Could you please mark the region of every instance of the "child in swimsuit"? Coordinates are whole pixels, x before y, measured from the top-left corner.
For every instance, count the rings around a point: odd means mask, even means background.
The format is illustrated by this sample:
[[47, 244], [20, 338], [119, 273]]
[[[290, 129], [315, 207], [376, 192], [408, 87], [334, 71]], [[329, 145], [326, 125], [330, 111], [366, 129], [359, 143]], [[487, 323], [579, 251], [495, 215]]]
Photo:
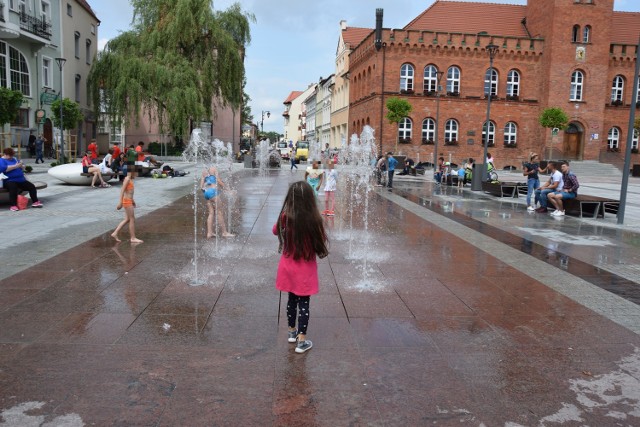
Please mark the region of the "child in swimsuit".
[[[221, 229], [223, 237], [234, 237], [235, 235], [227, 231], [222, 211], [222, 207], [217, 205], [221, 203], [216, 196], [220, 194], [220, 191], [224, 184], [222, 182], [219, 178], [216, 167], [211, 167], [207, 170], [203, 171], [200, 182], [200, 186], [207, 203], [207, 205], [209, 212], [207, 219], [207, 238], [217, 237], [216, 228], [218, 227]], [[214, 225], [214, 220], [217, 216], [217, 223]]]
[[323, 171], [319, 167], [319, 161], [313, 161], [312, 167], [308, 167], [305, 172], [305, 180], [309, 183], [313, 190], [316, 197], [318, 196], [318, 192], [323, 181]]
[[142, 243], [143, 241], [135, 237], [135, 221], [134, 208], [137, 207], [133, 198], [134, 192], [134, 185], [133, 180], [135, 179], [136, 171], [135, 167], [130, 167], [127, 177], [124, 180], [120, 194], [120, 200], [117, 206], [118, 211], [124, 207], [125, 213], [125, 217], [111, 235], [116, 241], [120, 241], [118, 234], [121, 229], [128, 223], [129, 225], [130, 239], [131, 243]]

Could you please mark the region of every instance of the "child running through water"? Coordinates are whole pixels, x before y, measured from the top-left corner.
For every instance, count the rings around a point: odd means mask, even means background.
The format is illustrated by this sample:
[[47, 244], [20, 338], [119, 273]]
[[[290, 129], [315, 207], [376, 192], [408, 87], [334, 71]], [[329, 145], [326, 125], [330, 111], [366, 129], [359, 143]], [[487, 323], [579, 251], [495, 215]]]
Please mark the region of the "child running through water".
[[209, 213], [207, 219], [207, 238], [212, 238], [217, 236], [214, 224], [214, 220], [217, 216], [217, 225], [220, 229], [223, 237], [235, 237], [235, 235], [227, 231], [221, 206], [218, 206], [219, 202], [219, 196], [224, 185], [220, 179], [216, 167], [211, 167], [207, 170], [203, 171], [200, 182], [200, 186], [207, 203]]
[[327, 162], [327, 166], [328, 170], [326, 174], [326, 182], [324, 190], [325, 194], [325, 210], [321, 213], [324, 215], [331, 216], [335, 216], [335, 192], [337, 188], [337, 173], [334, 168], [334, 162], [331, 158]]
[[323, 180], [323, 171], [319, 167], [319, 163], [317, 160], [313, 160], [312, 166], [306, 168], [305, 175], [305, 179], [309, 184], [312, 188], [315, 195], [317, 197], [319, 191]]
[[[282, 255], [279, 262], [276, 280], [276, 288], [283, 292], [288, 292], [287, 314], [288, 324], [288, 342], [297, 343], [295, 353], [303, 353], [312, 348], [312, 342], [306, 339], [307, 330], [310, 313], [309, 308], [310, 296], [318, 293], [318, 277], [316, 256], [323, 258], [328, 255], [328, 242], [321, 217], [317, 208], [315, 195], [310, 185], [302, 180], [290, 185], [284, 203], [277, 221], [272, 230], [279, 240], [279, 251]], [[298, 322], [296, 327], [296, 314]]]
[[117, 210], [124, 208], [125, 212], [125, 218], [117, 227], [111, 235], [117, 242], [121, 241], [118, 236], [118, 234], [123, 227], [128, 223], [129, 225], [130, 239], [131, 243], [143, 243], [143, 241], [135, 237], [135, 221], [134, 208], [137, 207], [133, 198], [134, 194], [134, 181], [136, 173], [136, 168], [131, 166], [126, 177], [123, 182], [119, 202], [117, 206]]

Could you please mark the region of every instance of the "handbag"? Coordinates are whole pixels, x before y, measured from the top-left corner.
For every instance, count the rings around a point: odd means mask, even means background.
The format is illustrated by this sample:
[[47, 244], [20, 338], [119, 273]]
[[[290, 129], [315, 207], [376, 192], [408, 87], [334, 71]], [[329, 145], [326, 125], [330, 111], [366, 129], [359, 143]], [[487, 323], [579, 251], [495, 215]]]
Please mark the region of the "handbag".
[[21, 195], [18, 195], [17, 198], [17, 206], [19, 210], [24, 210], [28, 208], [28, 200], [30, 200], [26, 197]]

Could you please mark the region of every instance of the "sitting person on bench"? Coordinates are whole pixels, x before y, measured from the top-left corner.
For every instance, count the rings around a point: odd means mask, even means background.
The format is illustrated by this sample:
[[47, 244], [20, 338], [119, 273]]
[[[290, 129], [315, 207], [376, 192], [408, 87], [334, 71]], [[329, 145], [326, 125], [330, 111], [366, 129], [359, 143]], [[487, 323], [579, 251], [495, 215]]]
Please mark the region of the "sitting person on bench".
[[91, 151], [87, 150], [82, 160], [82, 172], [92, 174], [93, 176], [91, 184], [91, 188], [99, 188], [95, 186], [95, 184], [97, 179], [99, 179], [101, 183], [99, 187], [103, 188], [111, 187], [103, 179], [100, 169], [97, 165], [92, 165], [91, 155]]
[[551, 215], [556, 216], [564, 216], [565, 214], [563, 203], [563, 200], [576, 198], [579, 186], [579, 183], [576, 175], [571, 172], [568, 162], [564, 161], [561, 164], [561, 168], [563, 176], [563, 185], [561, 190], [558, 190], [548, 195], [548, 198], [556, 209]]
[[140, 141], [135, 149], [137, 153], [137, 161], [140, 162], [148, 162], [152, 164], [157, 167], [161, 166], [161, 163], [157, 162], [152, 156], [144, 151], [144, 142]]
[[0, 159], [0, 172], [7, 177], [3, 181], [3, 185], [9, 191], [10, 211], [19, 211], [17, 200], [19, 191], [29, 191], [32, 202], [32, 207], [40, 209], [43, 205], [39, 200], [37, 196], [37, 191], [35, 185], [26, 179], [24, 175], [24, 165], [21, 160], [14, 158], [15, 153], [12, 147], [8, 147], [3, 150], [3, 155]]
[[554, 161], [547, 164], [547, 169], [550, 174], [550, 177], [548, 181], [540, 187], [535, 190], [535, 201], [540, 203], [540, 207], [534, 211], [536, 212], [541, 213], [547, 213], [548, 195], [558, 190], [563, 188], [563, 177], [561, 172], [557, 170], [557, 165]]

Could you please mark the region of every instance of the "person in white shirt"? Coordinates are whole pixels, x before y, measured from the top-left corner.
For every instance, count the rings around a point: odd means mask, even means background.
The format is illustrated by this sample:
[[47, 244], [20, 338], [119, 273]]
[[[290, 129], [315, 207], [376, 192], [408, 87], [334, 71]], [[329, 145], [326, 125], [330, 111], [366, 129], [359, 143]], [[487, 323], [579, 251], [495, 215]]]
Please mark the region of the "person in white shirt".
[[551, 175], [548, 181], [539, 188], [535, 190], [535, 201], [540, 203], [540, 207], [535, 211], [539, 213], [546, 213], [548, 204], [548, 194], [564, 187], [563, 178], [562, 174], [558, 169], [557, 165], [554, 161], [548, 164], [547, 169]]

